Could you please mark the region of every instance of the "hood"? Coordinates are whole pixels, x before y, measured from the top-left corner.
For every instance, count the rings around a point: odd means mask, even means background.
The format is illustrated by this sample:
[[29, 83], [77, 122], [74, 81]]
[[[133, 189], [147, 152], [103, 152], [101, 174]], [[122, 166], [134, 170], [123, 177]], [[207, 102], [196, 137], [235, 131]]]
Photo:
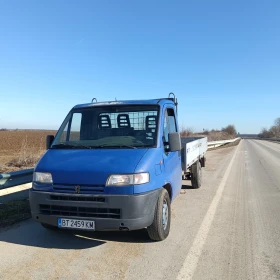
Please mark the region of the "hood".
[[51, 172], [54, 184], [80, 184], [101, 185], [105, 185], [108, 176], [112, 174], [125, 174], [134, 173], [137, 165], [148, 149], [108, 149], [78, 150], [56, 149], [49, 149], [38, 163], [35, 169], [36, 172]]

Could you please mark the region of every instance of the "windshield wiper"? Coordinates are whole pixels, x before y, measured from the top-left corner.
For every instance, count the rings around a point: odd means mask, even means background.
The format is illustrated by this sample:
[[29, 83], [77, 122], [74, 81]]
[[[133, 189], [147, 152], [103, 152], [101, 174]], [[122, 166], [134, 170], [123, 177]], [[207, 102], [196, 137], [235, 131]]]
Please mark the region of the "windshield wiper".
[[64, 143], [58, 143], [60, 144], [53, 145], [52, 148], [64, 148], [79, 149], [83, 149], [81, 148], [87, 149], [91, 149], [91, 146], [77, 145], [72, 145]]
[[81, 149], [92, 149], [92, 146], [78, 145], [73, 145], [74, 148]]
[[[75, 149], [95, 149], [104, 148], [113, 149], [124, 148], [137, 149], [137, 147], [129, 145], [119, 144], [121, 145], [102, 145], [92, 146], [78, 145], [74, 145], [63, 143], [58, 143], [60, 144], [56, 144], [51, 147], [53, 149], [59, 148], [63, 148], [68, 149], [66, 148]], [[143, 146], [138, 146], [141, 147]], [[145, 147], [144, 145], [143, 147]]]
[[73, 145], [71, 145], [63, 143], [59, 143], [59, 144], [52, 145], [51, 149], [52, 148], [73, 148]]
[[123, 145], [119, 145], [117, 146], [121, 148], [122, 147], [134, 149], [137, 149], [137, 147], [129, 145], [125, 145], [121, 144]]
[[119, 144], [121, 145], [103, 145], [93, 146], [93, 148], [110, 148], [108, 149], [113, 148], [117, 148], [115, 149], [120, 148], [125, 148], [136, 149], [138, 148], [134, 146]]

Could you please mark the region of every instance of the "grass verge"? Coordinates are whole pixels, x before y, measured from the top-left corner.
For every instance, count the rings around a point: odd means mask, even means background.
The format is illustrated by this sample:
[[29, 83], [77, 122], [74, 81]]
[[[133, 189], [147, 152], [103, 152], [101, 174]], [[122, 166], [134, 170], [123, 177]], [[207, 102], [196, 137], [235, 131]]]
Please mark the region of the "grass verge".
[[31, 217], [30, 207], [29, 205], [29, 201], [25, 199], [26, 200], [17, 200], [8, 202], [2, 205], [1, 204], [0, 213], [0, 228], [7, 227], [5, 226], [10, 226], [18, 222], [22, 221]]

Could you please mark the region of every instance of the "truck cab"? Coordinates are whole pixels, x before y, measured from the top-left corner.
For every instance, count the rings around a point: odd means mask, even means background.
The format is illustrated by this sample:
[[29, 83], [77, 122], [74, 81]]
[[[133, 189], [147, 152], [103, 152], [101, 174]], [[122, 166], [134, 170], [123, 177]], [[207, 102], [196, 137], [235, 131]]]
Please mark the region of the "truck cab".
[[78, 105], [72, 108], [64, 120], [55, 137], [47, 136], [47, 150], [34, 169], [32, 188], [30, 192], [30, 202], [32, 217], [46, 228], [51, 229], [61, 228], [67, 229], [94, 230], [98, 231], [109, 230], [134, 230], [146, 228], [151, 239], [156, 240], [163, 240], [168, 236], [171, 222], [171, 209], [170, 204], [180, 193], [182, 182], [181, 153], [181, 145], [177, 117], [177, 100], [172, 94], [167, 98], [143, 100], [100, 102]]

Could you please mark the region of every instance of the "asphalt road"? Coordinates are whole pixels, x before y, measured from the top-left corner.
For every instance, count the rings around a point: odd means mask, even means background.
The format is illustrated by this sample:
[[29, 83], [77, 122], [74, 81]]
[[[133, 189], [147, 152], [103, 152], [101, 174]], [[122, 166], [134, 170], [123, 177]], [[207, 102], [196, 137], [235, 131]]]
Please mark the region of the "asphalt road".
[[133, 232], [101, 233], [92, 233], [48, 232], [35, 222], [29, 220], [0, 232], [0, 279], [138, 279], [280, 279], [280, 144], [254, 140], [242, 140], [238, 147], [225, 148], [208, 152], [202, 187], [195, 190], [190, 188], [190, 181], [183, 181], [181, 194], [172, 205], [172, 223], [170, 236], [164, 242], [150, 242], [145, 230]]

